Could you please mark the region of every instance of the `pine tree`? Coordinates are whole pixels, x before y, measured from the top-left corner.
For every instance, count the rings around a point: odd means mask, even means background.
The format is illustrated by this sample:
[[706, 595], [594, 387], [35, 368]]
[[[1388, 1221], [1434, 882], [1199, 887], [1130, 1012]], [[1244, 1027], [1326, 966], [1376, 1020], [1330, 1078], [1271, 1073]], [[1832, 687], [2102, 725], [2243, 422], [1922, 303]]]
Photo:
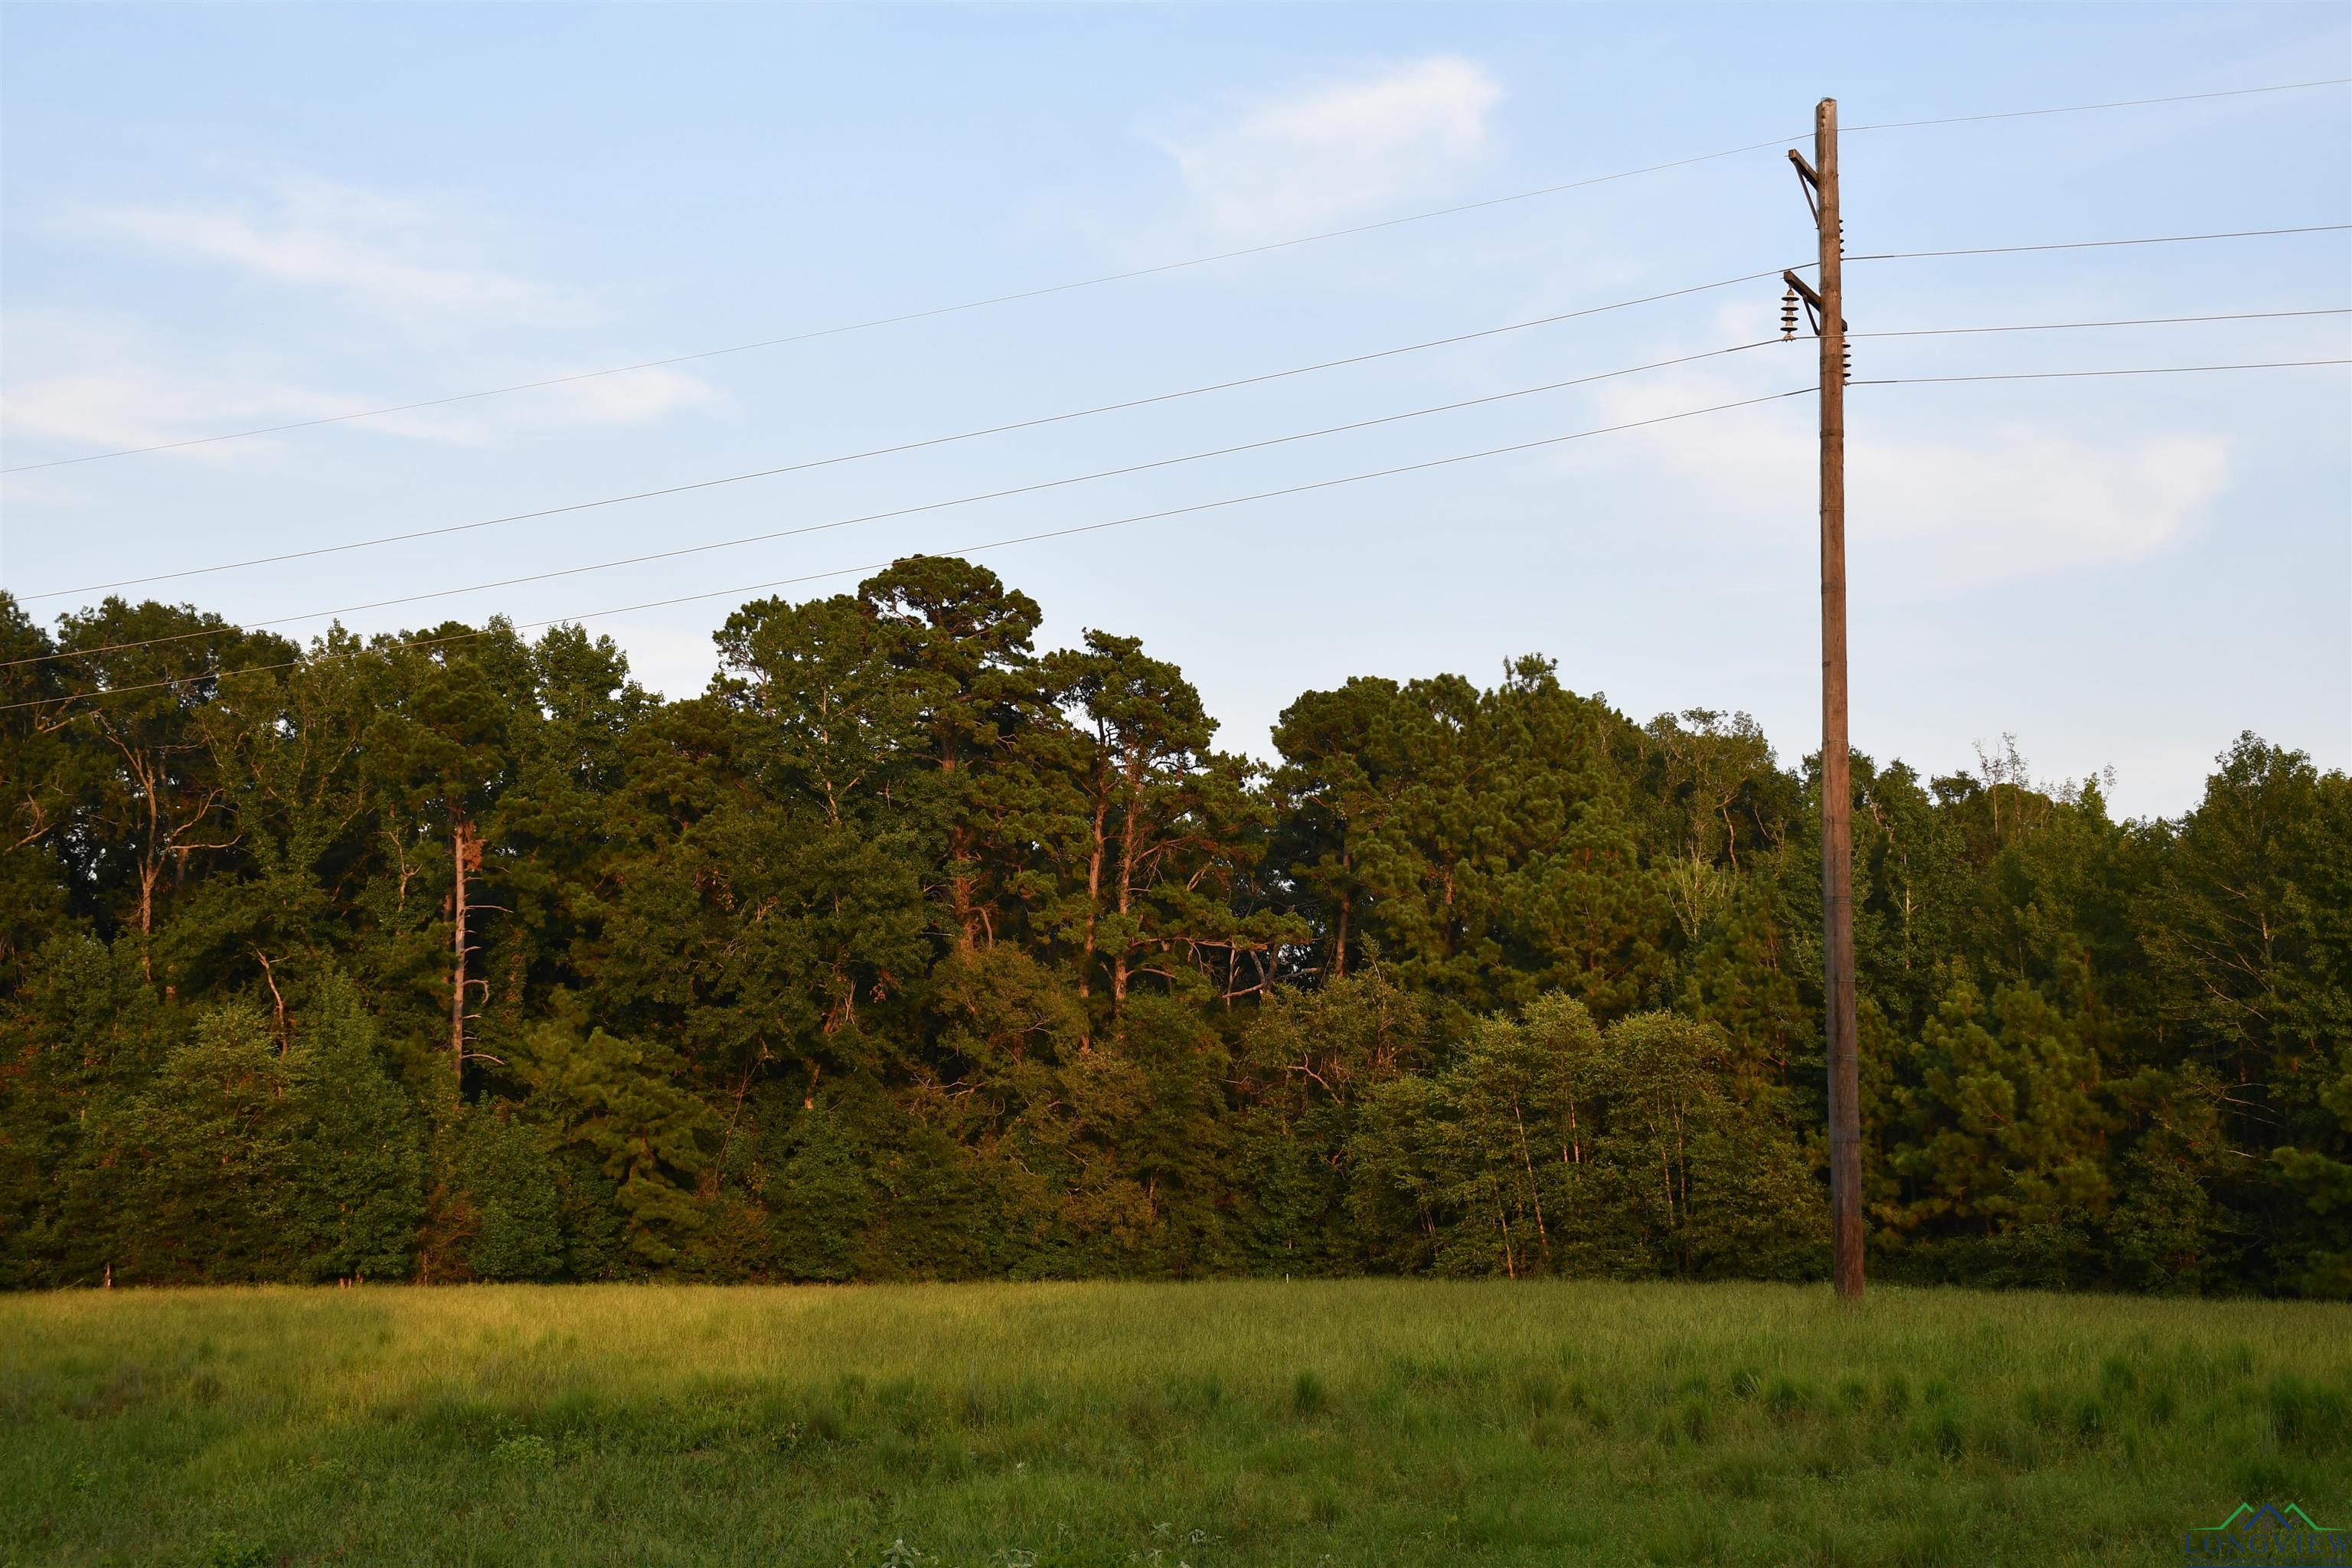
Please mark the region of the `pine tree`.
[[296, 1189], [290, 1219], [308, 1254], [299, 1272], [311, 1279], [405, 1280], [413, 1271], [417, 1236], [425, 1214], [423, 1125], [415, 1104], [391, 1078], [376, 1047], [376, 1028], [351, 982], [332, 972], [320, 980], [299, 1033], [289, 1046]]

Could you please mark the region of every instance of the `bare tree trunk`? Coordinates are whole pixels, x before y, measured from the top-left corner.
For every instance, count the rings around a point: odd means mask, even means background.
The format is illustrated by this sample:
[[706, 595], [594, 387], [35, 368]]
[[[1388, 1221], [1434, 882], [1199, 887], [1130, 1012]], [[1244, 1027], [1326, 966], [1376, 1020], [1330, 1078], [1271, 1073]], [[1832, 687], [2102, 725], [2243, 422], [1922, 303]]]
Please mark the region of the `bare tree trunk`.
[[968, 837], [965, 829], [959, 827], [950, 832], [950, 902], [960, 952], [970, 955], [982, 944], [973, 897], [974, 878], [971, 871], [971, 858], [967, 849]]
[[1539, 1247], [1547, 1262], [1550, 1259], [1548, 1229], [1542, 1209], [1538, 1179], [1532, 1164], [1531, 1150], [1520, 1106], [1515, 1097], [1513, 1106], [1514, 1117], [1525, 1171], [1529, 1184], [1529, 1196], [1538, 1231]]
[[[1126, 773], [1128, 795], [1123, 825], [1118, 882], [1118, 912], [1124, 918], [1131, 909], [1136, 850], [1142, 801], [1142, 758], [1131, 751]], [[1113, 957], [1113, 1012], [1116, 1018], [1122, 1011], [1128, 985], [1129, 952], [1133, 942], [1130, 936]]]
[[[969, 956], [982, 944], [972, 892], [975, 878], [971, 869], [973, 858], [970, 852], [970, 834], [960, 825], [950, 829], [947, 847], [947, 885], [959, 952]], [[960, 764], [952, 737], [947, 731], [939, 731], [939, 761], [942, 779], [951, 779]]]
[[1102, 869], [1107, 848], [1106, 826], [1108, 801], [1098, 776], [1097, 786], [1087, 883], [1088, 905], [1084, 940], [1083, 957], [1078, 977], [1078, 994], [1082, 1001], [1090, 995], [1091, 967], [1095, 959]]
[[1347, 972], [1347, 954], [1352, 901], [1352, 893], [1343, 892], [1341, 896], [1334, 947], [1333, 979], [1344, 979]]
[[465, 1055], [465, 1005], [467, 962], [467, 871], [480, 866], [481, 844], [470, 823], [459, 816], [453, 825], [452, 956], [449, 1041], [454, 1078], [462, 1085]]
[[276, 1027], [282, 1051], [286, 1043], [286, 1009], [282, 995], [275, 982], [274, 968], [269, 958], [257, 944], [251, 948], [264, 971], [266, 981], [273, 997]]

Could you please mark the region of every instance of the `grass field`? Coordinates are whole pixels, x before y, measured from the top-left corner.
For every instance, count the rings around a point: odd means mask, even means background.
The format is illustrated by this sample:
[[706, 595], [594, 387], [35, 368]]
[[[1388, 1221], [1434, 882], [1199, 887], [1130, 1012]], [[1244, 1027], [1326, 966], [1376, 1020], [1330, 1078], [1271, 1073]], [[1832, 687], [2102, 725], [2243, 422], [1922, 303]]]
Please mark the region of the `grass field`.
[[0, 1560], [15, 1563], [814, 1563], [970, 1568], [1617, 1563], [2177, 1563], [2184, 1529], [2220, 1521], [2240, 1500], [2298, 1501], [2326, 1524], [2352, 1515], [2352, 1308], [2308, 1303], [2215, 1303], [1885, 1290], [1849, 1311], [1816, 1288], [1354, 1282], [802, 1289], [499, 1288], [89, 1292], [0, 1299]]

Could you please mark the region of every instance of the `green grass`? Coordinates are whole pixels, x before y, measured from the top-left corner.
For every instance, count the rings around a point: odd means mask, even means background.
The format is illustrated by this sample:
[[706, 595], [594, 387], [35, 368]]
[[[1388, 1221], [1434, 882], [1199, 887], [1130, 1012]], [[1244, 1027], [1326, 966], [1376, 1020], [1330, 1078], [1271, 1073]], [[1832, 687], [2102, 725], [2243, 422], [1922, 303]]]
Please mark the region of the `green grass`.
[[778, 1289], [583, 1287], [87, 1292], [0, 1299], [0, 1563], [261, 1564], [304, 1563], [936, 1564], [940, 1567], [1628, 1563], [2175, 1563], [2185, 1528], [2220, 1521], [2240, 1500], [2297, 1501], [2327, 1524], [2352, 1517], [2352, 1309], [2316, 1303], [2198, 1302], [1883, 1289], [1852, 1310], [1815, 1288], [1364, 1282]]

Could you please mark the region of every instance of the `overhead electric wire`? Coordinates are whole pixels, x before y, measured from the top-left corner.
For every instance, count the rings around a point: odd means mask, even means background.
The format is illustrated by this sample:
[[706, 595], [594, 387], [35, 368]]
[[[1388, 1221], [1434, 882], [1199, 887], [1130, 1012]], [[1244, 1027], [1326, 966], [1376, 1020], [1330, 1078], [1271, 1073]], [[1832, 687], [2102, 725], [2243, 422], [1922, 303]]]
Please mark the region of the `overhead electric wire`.
[[[1033, 532], [952, 549], [938, 553], [965, 555], [1330, 489], [1496, 457], [1782, 400], [1815, 391], [1809, 385], [1743, 399], [1380, 469], [1096, 522]], [[509, 624], [512, 630], [534, 629], [741, 595], [882, 569], [893, 563], [883, 561], [534, 621]], [[310, 657], [0, 704], [0, 711], [56, 705], [79, 700], [175, 688], [204, 680], [295, 668], [310, 660]], [[444, 644], [493, 635], [493, 627], [356, 648], [347, 657]], [[206, 635], [237, 631], [238, 626], [208, 627]], [[69, 658], [89, 650], [68, 650], [49, 658]]]
[[2177, 366], [2135, 367], [2019, 373], [1993, 373], [1936, 376], [1914, 376], [1853, 379], [1849, 385], [1914, 384], [2042, 379], [2061, 379], [2332, 366], [2352, 364], [2352, 358], [2325, 359]]
[[348, 422], [668, 366], [865, 331], [1148, 277], [1497, 206], [1717, 160], [1783, 144], [1789, 138], [1777, 137], [1746, 145], [1428, 211], [1161, 264], [922, 310], [616, 366], [299, 421], [0, 468], [4, 474], [152, 453]]
[[1843, 258], [1847, 262], [1990, 255], [2181, 243], [2333, 232], [2352, 229], [2352, 223], [2334, 223], [2284, 227], [2097, 240], [2074, 241], [1850, 255]]
[[[1817, 265], [1806, 261], [1790, 268], [1775, 268], [1494, 328], [1196, 387], [803, 462], [436, 528], [406, 531], [345, 543], [17, 595], [24, 603], [199, 575], [464, 531], [726, 485], [1090, 416], [1457, 343], [1748, 282]], [[2352, 223], [2249, 230], [1949, 249], [1861, 254], [1845, 258], [1849, 261], [1922, 258], [2184, 243], [2352, 230]], [[2257, 319], [2245, 317], [2180, 318], [2177, 320]], [[1949, 331], [1999, 331], [2029, 329], [1983, 328]], [[1857, 332], [1853, 336], [1896, 335]]]
[[1841, 129], [1846, 133], [1946, 125], [2139, 107], [2347, 85], [2352, 78], [2338, 78], [2291, 83], [2065, 106], [1846, 126]]
[[[226, 632], [247, 632], [291, 621], [316, 619], [348, 613], [556, 578], [820, 531], [881, 518], [964, 504], [1015, 493], [1084, 481], [1088, 479], [1163, 466], [1367, 426], [1507, 398], [1662, 366], [1727, 354], [1782, 341], [1776, 339], [1717, 350], [1654, 364], [1606, 373], [1571, 382], [1496, 395], [1483, 398], [1312, 432], [1142, 465], [1130, 468], [1051, 481], [1012, 490], [932, 503], [891, 513], [881, 513], [640, 556], [539, 574], [454, 589], [439, 590], [338, 609], [232, 625], [226, 624], [164, 637], [134, 640], [84, 648], [62, 649], [47, 654], [0, 662], [0, 668], [81, 658], [100, 653], [122, 651], [215, 636]], [[960, 554], [1087, 532], [1325, 489], [1551, 445], [1779, 400], [1814, 390], [1804, 387], [1637, 421], [1543, 438], [1326, 480], [1318, 481], [1075, 527], [1045, 531], [977, 545], [958, 547], [940, 553]], [[2352, 364], [2352, 358], [2327, 359], [2179, 366], [2102, 368], [2071, 371], [1980, 374], [1958, 375], [1856, 378], [1849, 385], [1918, 384], [2040, 379], [2054, 379], [2336, 366]], [[582, 615], [515, 624], [523, 628], [550, 626], [751, 592], [879, 568], [890, 563], [883, 562], [611, 608]], [[152, 689], [223, 675], [289, 668], [301, 660], [221, 671], [77, 695], [106, 695], [111, 692]], [[0, 711], [68, 700], [57, 698], [0, 705]], [[404, 647], [459, 639], [434, 638], [391, 644], [391, 647]], [[468, 632], [465, 637], [483, 636], [488, 632]]]
[[2352, 314], [2352, 306], [2264, 311], [1958, 327], [1886, 329], [1867, 331], [1847, 331], [1848, 338], [1864, 338], [1976, 334], [2271, 320]]
[[[1786, 340], [1771, 338], [1451, 403], [1154, 460], [826, 521], [449, 588], [437, 589], [328, 609], [240, 623], [236, 629], [252, 630], [346, 615], [767, 542], [869, 522], [935, 511], [1298, 442], [1513, 399], [1773, 345]], [[2, 668], [48, 659], [120, 651], [209, 637], [220, 628], [211, 628], [0, 662]]]
[[742, 482], [1007, 433], [1196, 396], [1483, 339], [1780, 276], [1783, 268], [1771, 268], [1732, 278], [1476, 331], [1066, 412], [702, 480], [479, 520], [228, 562], [17, 595], [22, 603], [93, 593], [473, 531], [509, 523]]
[[[1357, 483], [1786, 399], [1816, 390], [1809, 385], [1717, 405], [1382, 469], [1066, 528], [1043, 531], [952, 549], [940, 553], [964, 555]], [[2352, 358], [2191, 366], [2109, 368], [2066, 372], [2012, 373], [1958, 376], [1867, 378], [1850, 384], [1871, 385], [2192, 373], [2352, 364]], [[533, 621], [509, 624], [509, 630], [528, 630], [725, 597], [882, 569], [892, 563], [879, 562]], [[315, 656], [197, 673], [158, 680], [0, 704], [0, 711], [55, 706], [83, 700], [175, 688], [203, 681], [295, 668]], [[494, 628], [478, 628], [462, 633], [377, 644], [353, 649], [347, 657], [444, 645], [492, 635]], [[5, 668], [186, 639], [164, 638], [59, 652], [6, 663]], [[225, 624], [194, 635], [209, 636], [247, 629]]]
[[[913, 321], [1142, 278], [1504, 205], [1784, 145], [1798, 137], [1776, 137], [1736, 147], [1458, 205], [1161, 264], [824, 328], [584, 372], [297, 421], [0, 468], [1, 475], [116, 458], [323, 426], [664, 367]], [[2129, 108], [2344, 85], [2352, 79], [2324, 79], [2086, 104], [1850, 126], [1848, 132], [1870, 132]]]

